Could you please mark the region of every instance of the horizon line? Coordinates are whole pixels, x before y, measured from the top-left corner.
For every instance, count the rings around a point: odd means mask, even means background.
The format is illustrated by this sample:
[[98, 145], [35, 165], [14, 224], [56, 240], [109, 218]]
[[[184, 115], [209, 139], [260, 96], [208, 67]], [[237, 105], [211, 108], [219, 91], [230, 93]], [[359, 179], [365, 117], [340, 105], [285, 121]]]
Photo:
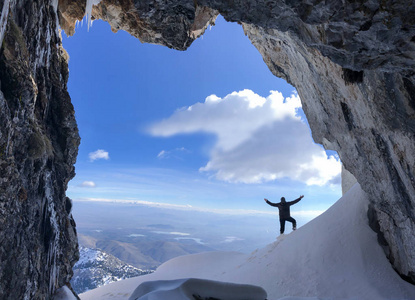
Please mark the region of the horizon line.
[[[134, 199], [119, 199], [97, 198], [87, 197], [85, 198], [79, 198], [73, 199], [73, 202], [97, 202], [110, 204], [111, 203], [116, 204], [129, 205], [127, 204], [159, 208], [176, 210], [189, 211], [194, 211], [212, 213], [216, 214], [239, 215], [256, 215], [254, 214], [276, 215], [276, 211], [266, 211], [251, 209], [225, 209], [227, 208], [219, 209], [206, 208], [189, 205], [166, 203], [156, 202]], [[314, 218], [322, 214], [326, 210], [303, 210], [299, 211], [293, 211], [291, 215], [298, 216], [306, 216]]]

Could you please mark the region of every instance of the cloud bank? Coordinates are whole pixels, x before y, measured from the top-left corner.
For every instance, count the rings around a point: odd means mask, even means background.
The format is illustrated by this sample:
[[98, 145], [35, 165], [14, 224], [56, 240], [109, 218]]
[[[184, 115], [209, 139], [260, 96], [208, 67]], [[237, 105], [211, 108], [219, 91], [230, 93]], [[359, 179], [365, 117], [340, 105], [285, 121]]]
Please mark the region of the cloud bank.
[[328, 157], [323, 148], [313, 142], [309, 129], [305, 122], [301, 120], [298, 111], [301, 107], [301, 102], [297, 94], [284, 99], [283, 95], [277, 91], [271, 91], [267, 98], [262, 97], [250, 90], [236, 91], [222, 98], [212, 95], [206, 98], [205, 103], [197, 103], [193, 105], [176, 111], [170, 117], [155, 124], [149, 130], [153, 136], [168, 137], [178, 134], [203, 132], [213, 134], [218, 138], [211, 151], [209, 162], [199, 170], [211, 173], [218, 179], [229, 182], [258, 183], [284, 178], [288, 178], [311, 185], [317, 185], [321, 186], [336, 181], [341, 171], [341, 164], [337, 157], [332, 156]]

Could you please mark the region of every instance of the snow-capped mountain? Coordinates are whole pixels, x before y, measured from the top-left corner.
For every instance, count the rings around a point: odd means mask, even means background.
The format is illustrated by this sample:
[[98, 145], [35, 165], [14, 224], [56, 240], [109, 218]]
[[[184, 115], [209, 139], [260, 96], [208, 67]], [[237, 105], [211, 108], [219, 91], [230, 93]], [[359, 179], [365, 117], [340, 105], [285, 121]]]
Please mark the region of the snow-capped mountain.
[[84, 247], [80, 247], [80, 260], [75, 265], [73, 269], [74, 275], [71, 281], [72, 288], [78, 293], [81, 293], [110, 283], [115, 281], [147, 274], [154, 272], [151, 270], [143, 270], [127, 264], [115, 257], [98, 249], [93, 249]]

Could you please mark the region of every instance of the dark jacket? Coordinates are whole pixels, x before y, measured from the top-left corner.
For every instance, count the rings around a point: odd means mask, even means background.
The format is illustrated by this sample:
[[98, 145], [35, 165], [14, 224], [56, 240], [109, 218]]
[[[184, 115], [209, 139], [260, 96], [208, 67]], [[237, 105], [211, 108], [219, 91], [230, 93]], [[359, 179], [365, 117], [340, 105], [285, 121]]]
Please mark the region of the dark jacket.
[[297, 203], [302, 199], [300, 198], [297, 199], [292, 201], [287, 202], [273, 203], [267, 200], [266, 203], [274, 207], [278, 207], [279, 211], [279, 217], [282, 219], [289, 218], [290, 216], [290, 206]]

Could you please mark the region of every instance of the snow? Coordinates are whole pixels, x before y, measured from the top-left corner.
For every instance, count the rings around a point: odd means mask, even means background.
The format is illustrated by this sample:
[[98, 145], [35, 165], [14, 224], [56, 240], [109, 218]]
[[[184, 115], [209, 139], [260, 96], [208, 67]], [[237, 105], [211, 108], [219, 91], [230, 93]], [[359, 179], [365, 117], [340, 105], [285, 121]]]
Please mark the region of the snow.
[[[298, 300], [303, 299], [415, 299], [415, 286], [403, 281], [392, 268], [379, 244], [376, 235], [369, 227], [366, 213], [368, 202], [366, 195], [356, 183], [339, 201], [323, 214], [290, 234], [279, 236], [277, 240], [262, 249], [258, 249], [250, 254], [244, 254], [233, 252], [210, 252], [179, 257], [164, 263], [152, 274], [120, 281], [79, 295], [82, 300], [95, 299], [128, 299], [141, 283], [146, 282], [145, 286], [150, 287], [152, 292], [157, 293], [165, 289], [166, 285], [179, 284], [179, 281], [168, 283], [162, 281], [189, 278], [195, 278], [260, 286], [267, 292], [269, 300], [284, 299]], [[162, 298], [158, 297], [153, 299], [189, 299], [184, 297], [180, 298], [170, 298], [170, 294]], [[175, 293], [171, 288], [171, 293]]]
[[349, 171], [345, 169], [344, 164], [342, 167], [341, 176], [341, 180], [342, 192], [343, 196], [350, 188], [352, 188], [357, 181], [355, 177]]
[[265, 300], [267, 296], [265, 291], [261, 288], [256, 286], [220, 282], [193, 278], [194, 279], [183, 279], [159, 281], [153, 281], [145, 282], [137, 287], [130, 298], [136, 300], [160, 300], [205, 299], [215, 299], [238, 300]]
[[53, 299], [54, 300], [77, 300], [77, 299], [71, 291], [67, 286], [64, 286], [58, 290], [57, 291], [54, 296]]
[[102, 258], [102, 254], [100, 255], [98, 254], [103, 253], [95, 249], [86, 248], [81, 246], [80, 249], [80, 258], [75, 265], [76, 266], [80, 266], [93, 263], [95, 261], [103, 260]]

